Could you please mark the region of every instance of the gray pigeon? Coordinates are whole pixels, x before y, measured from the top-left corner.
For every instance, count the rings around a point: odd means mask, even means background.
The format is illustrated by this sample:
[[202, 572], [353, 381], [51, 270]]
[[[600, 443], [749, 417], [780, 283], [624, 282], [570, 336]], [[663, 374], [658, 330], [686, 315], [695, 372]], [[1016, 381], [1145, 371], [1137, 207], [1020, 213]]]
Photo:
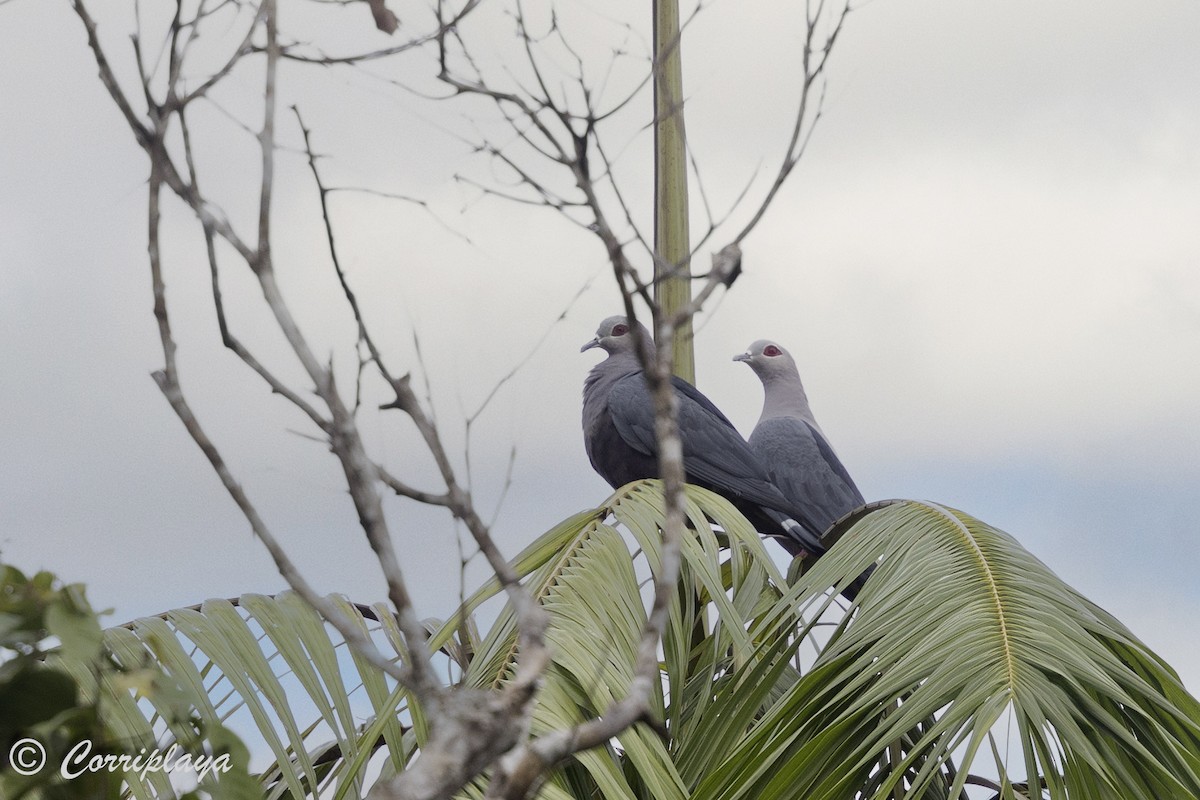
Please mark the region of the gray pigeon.
[[764, 405], [760, 419], [748, 440], [751, 448], [767, 467], [770, 479], [790, 501], [817, 525], [818, 536], [822, 534], [840, 517], [864, 504], [864, 499], [814, 418], [794, 360], [784, 348], [769, 340], [757, 340], [744, 352], [733, 359], [747, 363], [762, 381], [764, 389]]
[[[686, 481], [719, 493], [735, 505], [759, 530], [773, 533], [793, 556], [805, 552], [817, 557], [825, 553], [814, 521], [806, 518], [768, 478], [767, 469], [734, 427], [707, 397], [681, 378], [671, 378], [679, 404], [678, 419]], [[583, 427], [586, 451], [596, 472], [615, 488], [635, 480], [658, 477], [658, 451], [655, 437], [653, 401], [636, 352], [634, 334], [626, 316], [613, 316], [602, 321], [595, 338], [583, 346], [580, 352], [599, 347], [609, 355], [591, 370], [585, 381], [583, 395]], [[650, 333], [638, 323], [646, 348], [654, 348]]]

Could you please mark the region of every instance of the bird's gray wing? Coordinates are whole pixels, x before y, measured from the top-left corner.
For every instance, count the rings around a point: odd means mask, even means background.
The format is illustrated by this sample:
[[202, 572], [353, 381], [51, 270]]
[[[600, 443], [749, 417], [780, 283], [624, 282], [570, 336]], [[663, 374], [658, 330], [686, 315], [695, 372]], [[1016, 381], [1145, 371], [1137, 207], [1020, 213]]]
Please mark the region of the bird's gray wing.
[[[686, 399], [694, 402], [725, 426], [736, 432], [736, 428], [710, 399], [691, 384], [677, 376], [671, 376], [672, 384], [677, 393]], [[740, 433], [737, 438], [741, 438]]]
[[856, 508], [866, 503], [864, 498], [846, 469], [821, 431], [805, 420], [801, 420], [817, 444], [823, 460], [836, 478], [836, 482], [849, 500], [854, 501]]
[[[679, 399], [678, 422], [684, 457], [684, 468], [688, 481], [722, 493], [796, 516], [797, 512], [779, 490], [771, 484], [765, 466], [725, 416], [701, 393], [685, 381], [674, 383]], [[637, 373], [619, 381], [610, 392], [608, 404], [615, 426], [627, 444], [642, 453], [657, 454], [654, 430], [653, 402], [643, 376]], [[810, 521], [796, 517], [802, 524]]]
[[821, 532], [844, 514], [864, 504], [864, 499], [846, 470], [822, 434], [806, 421], [792, 417], [781, 417], [762, 421], [750, 437], [751, 448], [769, 467], [769, 477], [795, 507], [799, 508], [818, 525]]
[[[826, 550], [819, 540], [820, 529], [803, 511], [792, 506], [782, 492], [770, 482], [764, 465], [729, 421], [703, 394], [683, 381], [673, 381], [679, 402], [678, 419], [686, 480], [719, 493], [762, 524], [778, 526], [781, 533], [814, 556], [822, 555]], [[652, 398], [642, 373], [638, 372], [619, 379], [609, 390], [606, 403], [606, 415], [613, 425], [614, 441], [593, 444], [589, 453], [598, 470], [615, 487], [636, 474], [642, 477], [657, 475], [656, 464], [632, 464], [634, 460], [657, 456]], [[599, 464], [598, 456], [611, 459]], [[627, 448], [623, 453], [616, 439]]]
[[643, 455], [656, 455], [657, 451], [654, 433], [654, 422], [652, 401], [642, 372], [637, 372], [620, 379], [610, 389], [607, 402], [607, 408], [615, 427], [624, 443]]

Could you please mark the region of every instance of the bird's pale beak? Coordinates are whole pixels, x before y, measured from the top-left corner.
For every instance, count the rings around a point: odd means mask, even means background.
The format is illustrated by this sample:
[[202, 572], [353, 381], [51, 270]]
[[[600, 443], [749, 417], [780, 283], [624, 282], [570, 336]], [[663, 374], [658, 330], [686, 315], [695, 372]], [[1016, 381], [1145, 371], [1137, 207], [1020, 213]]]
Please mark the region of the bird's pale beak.
[[593, 348], [600, 346], [600, 337], [598, 336], [582, 346], [580, 350], [581, 353]]
[[732, 361], [747, 362], [751, 359], [751, 355], [748, 351], [740, 354], [733, 356]]

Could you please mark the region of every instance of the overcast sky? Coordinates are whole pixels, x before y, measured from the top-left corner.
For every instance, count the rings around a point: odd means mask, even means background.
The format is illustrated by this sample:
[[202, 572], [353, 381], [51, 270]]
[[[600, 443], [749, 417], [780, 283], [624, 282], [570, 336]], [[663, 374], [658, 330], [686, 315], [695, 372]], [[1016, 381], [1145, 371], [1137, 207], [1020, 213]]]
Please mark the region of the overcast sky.
[[[748, 433], [762, 402], [756, 379], [730, 357], [761, 336], [778, 339], [796, 354], [817, 416], [868, 499], [911, 497], [952, 505], [1010, 532], [1066, 580], [1128, 624], [1200, 691], [1200, 425], [1200, 48], [1200, 6], [1194, 2], [980, 3], [875, 0], [852, 14], [830, 68], [824, 116], [796, 175], [745, 248], [746, 273], [697, 334], [699, 385]], [[0, 6], [0, 544], [5, 561], [87, 583], [95, 606], [116, 609], [110, 621], [284, 584], [148, 375], [160, 366], [145, 249], [145, 161], [100, 83], [79, 22], [64, 1], [14, 0]], [[411, 204], [347, 195], [334, 200], [349, 272], [397, 372], [416, 367], [412, 337], [418, 332], [439, 419], [457, 453], [466, 447], [460, 420], [550, 333], [471, 430], [473, 487], [486, 512], [499, 500], [510, 450], [517, 457], [494, 530], [509, 554], [573, 511], [598, 504], [609, 490], [589, 469], [579, 433], [579, 388], [596, 355], [577, 352], [618, 301], [597, 241], [548, 212], [481, 198], [453, 174], [495, 177], [493, 167], [450, 133], [472, 134], [482, 106], [430, 102], [367, 74], [284, 69], [280, 95], [305, 113], [332, 180], [424, 198], [437, 218]], [[165, 254], [184, 390], [272, 528], [320, 588], [372, 602], [384, 593], [333, 460], [280, 398], [272, 397], [217, 340], [199, 229], [177, 203], [168, 205]], [[796, 3], [718, 0], [700, 14], [684, 43], [689, 134], [711, 202], [723, 210], [757, 171], [759, 188], [780, 154], [794, 105]], [[351, 375], [354, 332], [334, 292], [313, 191], [297, 153], [283, 152], [275, 210], [280, 281], [319, 348]], [[392, 502], [388, 513], [424, 615], [445, 616], [458, 596], [456, 529], [443, 513]], [[238, 223], [252, 208], [256, 169], [253, 143], [212, 105], [198, 111], [208, 185]], [[433, 486], [432, 472], [399, 414], [366, 410], [361, 419], [378, 457], [415, 483]], [[285, 375], [299, 377], [267, 326], [253, 283], [230, 264], [226, 280], [234, 326]], [[589, 53], [639, 44], [607, 20], [644, 4], [563, 2], [585, 25]], [[95, 14], [125, 76], [130, 57], [122, 3], [96, 3]], [[646, 138], [629, 126], [618, 165], [636, 207]], [[247, 69], [244, 89], [219, 96], [225, 114], [252, 124], [255, 74]], [[386, 43], [355, 8], [336, 42]], [[506, 27], [482, 17], [463, 29], [486, 49]], [[428, 63], [413, 58], [386, 74], [419, 84]], [[281, 119], [283, 144], [298, 143], [293, 118]]]

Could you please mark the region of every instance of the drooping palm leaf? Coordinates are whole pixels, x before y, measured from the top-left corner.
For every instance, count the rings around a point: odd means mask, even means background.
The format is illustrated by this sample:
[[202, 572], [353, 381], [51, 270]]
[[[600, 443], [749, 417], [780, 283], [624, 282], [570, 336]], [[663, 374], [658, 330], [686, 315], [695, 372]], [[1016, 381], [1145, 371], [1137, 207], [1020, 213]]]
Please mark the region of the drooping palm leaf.
[[[609, 746], [581, 754], [552, 773], [540, 795], [551, 800], [574, 798], [958, 798], [971, 768], [1010, 782], [1034, 775], [1053, 799], [1200, 797], [1200, 708], [1172, 671], [1113, 618], [1077, 594], [1008, 536], [956, 511], [925, 503], [897, 502], [844, 523], [842, 541], [789, 587], [752, 527], [721, 498], [689, 486], [682, 568], [661, 650], [662, 686], [654, 701], [668, 737], [637, 725]], [[366, 766], [379, 747], [385, 750], [384, 776], [403, 769], [426, 741], [427, 721], [401, 688], [346, 651], [336, 634], [294, 596], [244, 598], [236, 607], [222, 600], [108, 633], [110, 647], [126, 665], [150, 657], [168, 669], [198, 719], [248, 718], [277, 762], [264, 778], [277, 794], [360, 797], [379, 771]], [[577, 723], [600, 712], [627, 689], [649, 592], [644, 580], [660, 563], [661, 486], [650, 480], [621, 488], [601, 506], [556, 525], [514, 560], [530, 593], [552, 614], [548, 640], [555, 653], [534, 714], [532, 734]], [[492, 581], [431, 636], [431, 646], [451, 654], [468, 686], [497, 687], [510, 678], [516, 654], [514, 613], [505, 605], [483, 636], [473, 633], [468, 615], [501, 589]], [[167, 718], [179, 704], [135, 704], [120, 686], [107, 689], [131, 736], [170, 736]], [[399, 644], [394, 622], [384, 610], [339, 603], [384, 646]], [[878, 561], [878, 566], [848, 615], [840, 612], [829, 587], [844, 584]], [[1010, 714], [1014, 741], [995, 745], [989, 735]], [[133, 786], [133, 796], [149, 796], [159, 787]], [[483, 783], [466, 789], [463, 796], [481, 797]], [[946, 767], [952, 752], [960, 770]]]
[[[93, 686], [80, 676], [89, 701], [98, 700], [119, 740], [109, 744], [119, 753], [137, 754], [140, 748], [165, 750], [173, 743], [184, 743], [186, 752], [196, 753], [198, 726], [201, 733], [218, 731], [231, 717], [246, 716], [256, 732], [255, 742], [275, 756], [275, 765], [263, 774], [265, 796], [305, 797], [341, 781], [338, 790], [352, 797], [362, 795], [362, 766], [379, 743], [393, 750], [393, 763], [406, 763], [403, 734], [396, 716], [400, 703], [394, 699], [379, 718], [379, 726], [367, 730], [355, 719], [373, 704], [378, 713], [393, 689], [377, 670], [352, 658], [339, 638], [297, 597], [288, 592], [275, 598], [248, 594], [237, 601], [211, 600], [197, 608], [181, 609], [105, 631], [105, 642], [114, 662], [130, 675], [152, 661], [161, 675], [150, 685], [116, 676]], [[130, 797], [165, 797], [173, 794], [164, 771], [125, 772]], [[343, 601], [344, 608], [364, 631], [378, 630], [375, 614]]]
[[[550, 533], [557, 545], [527, 580], [528, 589], [552, 615], [548, 639], [555, 658], [534, 717], [532, 733], [563, 727], [603, 712], [608, 703], [624, 695], [631, 678], [646, 602], [636, 580], [629, 544], [617, 531], [626, 530], [652, 570], [658, 568], [662, 500], [660, 487], [652, 481], [624, 486], [601, 507], [602, 513], [583, 515], [571, 536], [560, 528]], [[746, 632], [763, 591], [773, 591], [781, 578], [752, 528], [722, 498], [689, 486], [687, 512], [697, 536], [685, 538], [679, 591], [671, 603], [669, 628], [664, 641], [666, 685], [669, 696], [685, 696], [684, 686], [698, 668], [705, 671], [708, 660], [693, 653], [692, 643], [696, 625], [710, 602], [716, 609], [706, 624], [712, 628], [701, 651], [728, 653], [732, 664], [753, 660], [755, 648]], [[640, 725], [619, 736], [620, 748], [581, 754], [577, 760], [601, 797], [686, 797], [687, 788], [672, 759], [669, 746]], [[475, 686], [499, 686], [511, 673], [515, 651], [515, 621], [508, 610], [501, 615], [466, 677]], [[731, 572], [748, 578], [733, 585], [723, 577], [712, 520], [723, 527], [725, 540], [734, 542]], [[666, 699], [656, 698], [660, 716], [666, 713]], [[619, 527], [603, 524], [610, 514]]]
[[[898, 768], [881, 780], [869, 797], [888, 798], [899, 784], [907, 797], [923, 797], [933, 790], [938, 767], [956, 747], [963, 746], [959, 776], [949, 793], [956, 796], [989, 731], [1007, 713], [1012, 713], [1027, 776], [1042, 776], [1052, 798], [1180, 798], [1200, 796], [1200, 705], [1186, 693], [1174, 672], [1118, 622], [1069, 587], [1011, 537], [960, 512], [927, 503], [900, 502], [859, 519], [837, 546], [794, 586], [785, 602], [807, 602], [815, 590], [880, 558], [881, 564], [859, 596], [857, 613], [832, 638], [813, 667], [705, 781], [695, 798], [771, 797], [842, 798], [853, 796], [854, 784], [843, 779], [874, 767], [890, 744], [919, 728], [924, 732]], [[744, 764], [766, 760], [765, 768], [749, 780]], [[788, 626], [783, 620], [769, 623], [777, 631]], [[925, 765], [921, 771], [904, 772], [919, 761]], [[997, 771], [1007, 775], [1012, 765], [1001, 764]]]

